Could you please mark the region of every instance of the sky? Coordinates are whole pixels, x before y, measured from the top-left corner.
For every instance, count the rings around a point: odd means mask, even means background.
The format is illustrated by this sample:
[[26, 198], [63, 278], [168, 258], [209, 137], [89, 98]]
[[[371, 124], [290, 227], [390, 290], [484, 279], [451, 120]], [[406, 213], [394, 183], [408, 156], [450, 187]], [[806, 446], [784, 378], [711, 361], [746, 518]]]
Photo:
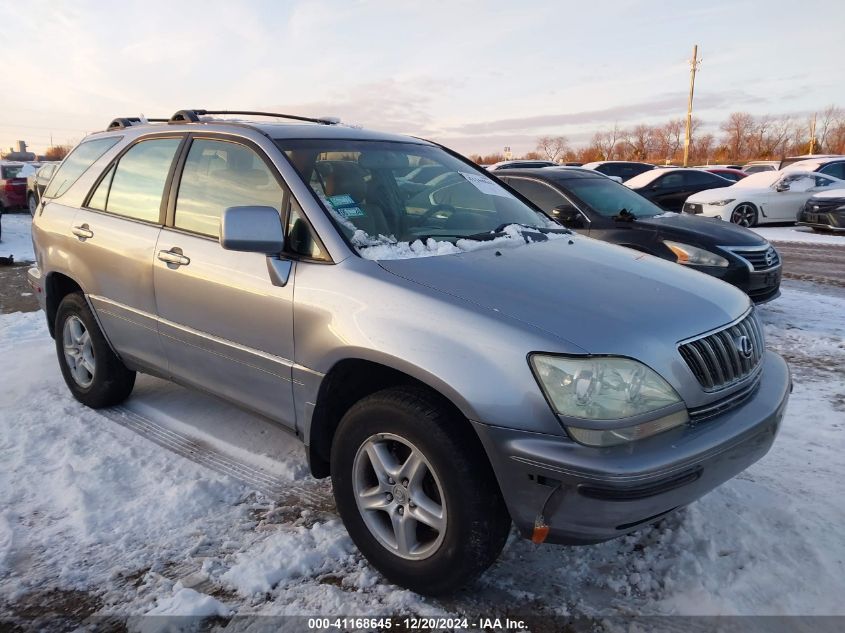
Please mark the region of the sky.
[[832, 104], [845, 105], [845, 82], [843, 78], [845, 3], [840, 0], [661, 2], [652, 0], [439, 2], [340, 1], [266, 2], [99, 2], [76, 0], [72, 3], [0, 0], [0, 19], [4, 43], [4, 79], [0, 97], [0, 148], [5, 150], [20, 138], [38, 153], [53, 144], [74, 143], [118, 116], [168, 117], [182, 108], [265, 110], [319, 116], [338, 116], [346, 123], [433, 139], [466, 154], [500, 151], [508, 145], [518, 154], [534, 149], [539, 135], [564, 135], [577, 147], [598, 130], [685, 117], [692, 46], [697, 43], [702, 61], [696, 82], [695, 114], [711, 132], [730, 111], [807, 116]]

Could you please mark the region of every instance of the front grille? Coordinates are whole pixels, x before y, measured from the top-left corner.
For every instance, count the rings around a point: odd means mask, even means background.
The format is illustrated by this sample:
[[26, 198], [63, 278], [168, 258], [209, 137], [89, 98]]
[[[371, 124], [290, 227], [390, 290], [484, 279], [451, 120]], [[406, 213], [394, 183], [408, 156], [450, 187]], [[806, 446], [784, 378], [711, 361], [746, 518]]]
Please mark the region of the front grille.
[[760, 365], [764, 348], [764, 341], [761, 328], [752, 310], [739, 321], [720, 330], [683, 343], [678, 347], [681, 355], [705, 391], [716, 391], [741, 381], [756, 372]]
[[754, 271], [766, 270], [780, 265], [780, 257], [776, 250], [771, 246], [765, 249], [750, 250], [737, 248], [731, 248], [730, 250], [739, 257], [747, 261], [753, 267]]

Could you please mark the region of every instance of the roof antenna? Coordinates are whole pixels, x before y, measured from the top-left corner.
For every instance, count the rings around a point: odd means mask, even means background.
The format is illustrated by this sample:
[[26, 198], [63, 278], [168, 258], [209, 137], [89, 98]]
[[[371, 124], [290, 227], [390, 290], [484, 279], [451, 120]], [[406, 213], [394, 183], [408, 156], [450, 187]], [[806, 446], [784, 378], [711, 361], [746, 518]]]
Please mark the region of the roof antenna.
[[143, 113], [141, 113], [140, 116], [140, 122], [145, 125], [149, 123], [149, 122]]

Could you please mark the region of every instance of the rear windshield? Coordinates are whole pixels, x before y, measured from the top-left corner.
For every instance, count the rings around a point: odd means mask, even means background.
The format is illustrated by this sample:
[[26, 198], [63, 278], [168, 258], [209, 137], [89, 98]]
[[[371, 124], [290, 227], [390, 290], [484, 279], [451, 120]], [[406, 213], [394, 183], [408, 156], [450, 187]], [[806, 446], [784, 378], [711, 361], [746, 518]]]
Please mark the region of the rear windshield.
[[281, 139], [276, 142], [325, 208], [339, 229], [364, 257], [379, 259], [413, 256], [414, 248], [428, 255], [449, 254], [456, 251], [451, 246], [486, 233], [498, 233], [511, 225], [544, 229], [561, 227], [514, 196], [497, 181], [436, 146], [396, 142], [335, 140], [331, 139]]
[[585, 204], [599, 214], [606, 217], [617, 216], [624, 210], [636, 217], [651, 217], [662, 214], [663, 210], [647, 199], [627, 187], [606, 178], [571, 178], [560, 184], [579, 201]]
[[56, 198], [62, 195], [81, 177], [83, 173], [107, 151], [119, 141], [121, 137], [108, 137], [80, 143], [67, 157], [61, 165], [42, 196], [46, 198]]
[[17, 178], [19, 173], [23, 166], [21, 165], [14, 165], [10, 166], [2, 166], [2, 179], [10, 179]]

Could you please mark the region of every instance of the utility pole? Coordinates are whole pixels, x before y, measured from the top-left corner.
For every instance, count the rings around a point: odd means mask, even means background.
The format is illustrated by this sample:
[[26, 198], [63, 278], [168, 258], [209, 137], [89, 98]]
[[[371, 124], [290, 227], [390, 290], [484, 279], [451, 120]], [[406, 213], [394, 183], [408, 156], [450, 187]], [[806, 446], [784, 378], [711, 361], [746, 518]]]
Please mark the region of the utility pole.
[[702, 60], [698, 58], [698, 45], [694, 44], [693, 53], [692, 57], [689, 61], [691, 70], [690, 73], [690, 84], [688, 106], [686, 121], [685, 141], [684, 148], [683, 166], [686, 167], [688, 166], [689, 153], [691, 141], [691, 123], [693, 103], [695, 76], [699, 65]]
[[808, 154], [815, 154], [816, 134], [816, 114], [815, 112], [810, 126], [810, 136], [809, 149]]

